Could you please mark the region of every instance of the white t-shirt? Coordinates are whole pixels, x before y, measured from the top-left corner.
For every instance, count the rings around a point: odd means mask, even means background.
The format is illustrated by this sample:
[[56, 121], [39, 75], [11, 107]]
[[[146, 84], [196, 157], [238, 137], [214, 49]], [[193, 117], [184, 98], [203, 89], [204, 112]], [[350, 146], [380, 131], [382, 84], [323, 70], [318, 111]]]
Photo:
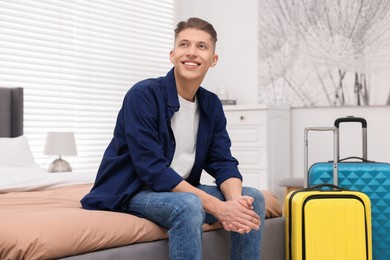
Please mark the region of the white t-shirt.
[[171, 120], [171, 125], [175, 139], [176, 147], [174, 156], [171, 164], [171, 168], [173, 169], [185, 179], [189, 176], [194, 164], [195, 158], [197, 136], [199, 121], [199, 114], [198, 103], [195, 98], [195, 102], [191, 102], [186, 100], [179, 95], [179, 101], [180, 107], [179, 111], [175, 112]]

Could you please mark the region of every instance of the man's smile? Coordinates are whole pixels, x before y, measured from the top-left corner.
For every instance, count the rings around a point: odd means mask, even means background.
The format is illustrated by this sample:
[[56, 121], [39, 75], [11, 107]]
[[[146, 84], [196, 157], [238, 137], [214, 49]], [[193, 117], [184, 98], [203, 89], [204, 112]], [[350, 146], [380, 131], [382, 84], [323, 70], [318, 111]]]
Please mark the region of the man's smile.
[[201, 65], [200, 63], [192, 61], [183, 61], [182, 64], [189, 67], [196, 67]]

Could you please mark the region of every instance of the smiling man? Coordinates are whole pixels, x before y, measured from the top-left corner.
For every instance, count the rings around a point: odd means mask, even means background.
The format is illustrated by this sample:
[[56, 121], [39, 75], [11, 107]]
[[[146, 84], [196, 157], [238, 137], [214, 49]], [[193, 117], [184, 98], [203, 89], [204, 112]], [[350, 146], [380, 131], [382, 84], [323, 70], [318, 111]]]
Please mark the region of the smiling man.
[[[146, 218], [168, 229], [170, 259], [202, 259], [202, 225], [219, 221], [225, 230], [231, 231], [231, 259], [260, 260], [260, 248], [265, 212], [264, 198], [258, 190], [242, 186], [242, 177], [237, 168], [238, 162], [231, 154], [230, 149], [231, 144], [226, 128], [226, 120], [221, 103], [216, 95], [200, 86], [208, 70], [217, 64], [219, 58], [215, 53], [217, 34], [212, 25], [198, 18], [191, 18], [186, 21], [179, 22], [175, 30], [174, 48], [170, 53], [170, 60], [175, 67], [164, 77], [144, 80], [134, 85], [125, 96], [122, 107], [118, 115], [113, 138], [105, 152], [92, 190], [81, 201], [83, 208], [124, 212]], [[215, 178], [215, 186], [201, 185], [200, 178], [203, 170]]]

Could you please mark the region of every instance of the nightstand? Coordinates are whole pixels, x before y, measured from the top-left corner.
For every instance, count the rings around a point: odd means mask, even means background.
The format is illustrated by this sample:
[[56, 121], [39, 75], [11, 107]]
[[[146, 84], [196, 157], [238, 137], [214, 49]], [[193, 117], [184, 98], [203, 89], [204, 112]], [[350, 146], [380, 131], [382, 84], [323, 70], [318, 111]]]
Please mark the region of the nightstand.
[[[284, 189], [279, 186], [279, 181], [286, 178], [290, 177], [290, 108], [286, 106], [245, 105], [244, 105], [233, 105], [229, 106], [224, 106], [225, 114], [227, 121], [227, 128], [232, 144], [231, 150], [233, 155], [239, 162], [239, 169], [244, 178], [243, 185], [258, 188], [256, 189], [272, 191], [282, 202], [284, 198]], [[211, 181], [209, 179], [206, 183]]]

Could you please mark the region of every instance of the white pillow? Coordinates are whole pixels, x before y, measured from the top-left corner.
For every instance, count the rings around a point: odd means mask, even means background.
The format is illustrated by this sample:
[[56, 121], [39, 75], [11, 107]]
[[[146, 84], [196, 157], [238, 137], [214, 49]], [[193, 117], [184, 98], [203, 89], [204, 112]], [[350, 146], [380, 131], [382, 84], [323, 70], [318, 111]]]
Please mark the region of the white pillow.
[[28, 139], [24, 136], [21, 136], [13, 138], [0, 138], [0, 167], [4, 166], [8, 168], [11, 167], [27, 167], [32, 166], [36, 167], [37, 165], [34, 159], [28, 144]]

